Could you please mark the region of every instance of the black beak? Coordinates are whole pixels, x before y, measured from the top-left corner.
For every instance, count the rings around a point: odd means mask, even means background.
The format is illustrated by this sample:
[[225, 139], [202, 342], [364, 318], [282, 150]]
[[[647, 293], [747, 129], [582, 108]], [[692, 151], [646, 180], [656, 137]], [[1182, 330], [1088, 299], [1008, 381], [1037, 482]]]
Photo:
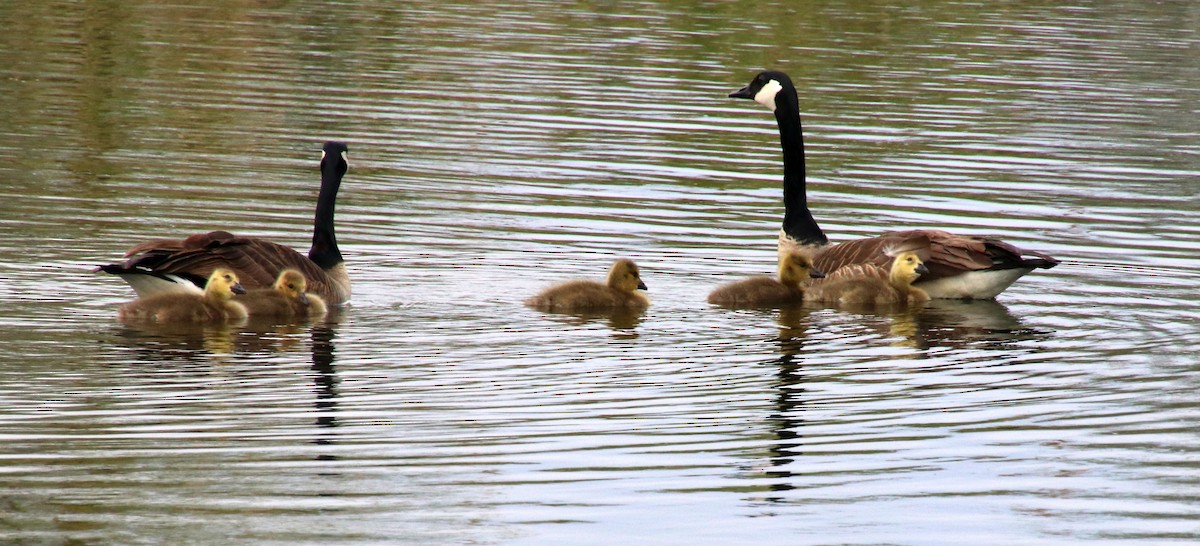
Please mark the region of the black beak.
[[235, 294], [244, 294], [247, 292], [244, 288], [241, 283], [235, 283], [230, 287], [231, 291]]
[[915, 272], [920, 275], [924, 275], [929, 273], [929, 269], [922, 263], [915, 268]]
[[301, 303], [306, 306], [310, 305], [309, 299], [306, 292], [300, 292], [298, 298]]
[[810, 278], [817, 279], [821, 279], [826, 277], [825, 273], [815, 269], [811, 269], [809, 274]]
[[647, 290], [648, 291], [647, 287], [644, 282], [639, 279], [638, 286], [637, 284], [637, 289], [643, 290]]
[[733, 92], [728, 95], [731, 98], [753, 99], [755, 94], [751, 89], [751, 85], [747, 85], [737, 91]]

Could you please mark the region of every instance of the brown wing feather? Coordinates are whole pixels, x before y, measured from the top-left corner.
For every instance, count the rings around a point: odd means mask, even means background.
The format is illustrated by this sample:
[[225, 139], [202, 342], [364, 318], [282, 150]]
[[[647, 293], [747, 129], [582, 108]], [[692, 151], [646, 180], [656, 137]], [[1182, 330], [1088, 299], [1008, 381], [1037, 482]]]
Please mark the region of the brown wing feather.
[[922, 245], [922, 241], [928, 241], [927, 249], [917, 251], [930, 272], [922, 276], [922, 282], [999, 266], [1024, 267], [1035, 267], [1022, 259], [1020, 250], [1008, 244], [988, 238], [961, 236], [938, 230], [912, 230], [886, 233], [877, 237], [855, 240], [831, 246], [821, 251], [816, 258], [815, 266], [828, 274], [846, 265], [858, 263], [867, 263], [882, 266], [888, 262], [888, 250], [911, 250]]
[[824, 284], [828, 284], [836, 281], [848, 279], [877, 278], [885, 280], [889, 280], [889, 271], [875, 264], [869, 264], [859, 263], [846, 265], [839, 268], [824, 278], [813, 281], [814, 286]]

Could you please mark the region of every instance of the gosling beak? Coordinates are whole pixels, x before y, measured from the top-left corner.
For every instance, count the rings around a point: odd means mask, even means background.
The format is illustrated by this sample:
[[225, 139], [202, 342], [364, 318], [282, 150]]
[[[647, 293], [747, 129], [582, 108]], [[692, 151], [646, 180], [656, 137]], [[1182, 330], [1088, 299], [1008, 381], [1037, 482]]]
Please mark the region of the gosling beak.
[[639, 279], [639, 282], [637, 286], [637, 289], [643, 290], [647, 290], [648, 292], [648, 289], [644, 282]]
[[729, 94], [728, 97], [732, 98], [753, 99], [754, 97], [754, 92], [751, 91], [751, 85], [747, 85], [737, 91], [736, 91]]
[[241, 283], [235, 283], [230, 287], [231, 291], [235, 294], [244, 294], [247, 292], [244, 288]]
[[915, 268], [915, 272], [920, 275], [924, 275], [929, 273], [929, 269], [922, 263]]
[[815, 269], [811, 269], [809, 274], [810, 278], [817, 279], [821, 279], [826, 277], [826, 274], [821, 271]]
[[300, 292], [298, 298], [301, 303], [306, 306], [310, 305], [310, 302], [306, 292]]

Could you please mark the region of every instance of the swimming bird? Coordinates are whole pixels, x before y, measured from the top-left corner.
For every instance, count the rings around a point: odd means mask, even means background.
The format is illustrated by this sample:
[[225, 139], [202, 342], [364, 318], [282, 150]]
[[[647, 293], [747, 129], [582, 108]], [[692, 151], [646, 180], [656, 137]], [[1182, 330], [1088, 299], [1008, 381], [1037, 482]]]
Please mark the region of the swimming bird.
[[320, 318], [325, 316], [327, 307], [322, 297], [307, 292], [306, 278], [298, 270], [286, 269], [280, 273], [272, 288], [259, 288], [247, 290], [244, 295], [239, 296], [234, 300], [245, 306], [251, 318], [270, 318], [281, 319], [304, 318]]
[[351, 298], [350, 281], [334, 233], [335, 200], [343, 177], [348, 169], [346, 143], [331, 141], [324, 144], [320, 163], [321, 185], [316, 206], [311, 247], [306, 256], [287, 246], [256, 237], [237, 236], [224, 230], [192, 235], [182, 240], [160, 239], [147, 241], [136, 245], [127, 252], [123, 263], [100, 266], [97, 270], [120, 276], [142, 297], [165, 292], [199, 292], [214, 269], [225, 268], [235, 272], [249, 288], [270, 287], [284, 269], [296, 269], [307, 279], [310, 290], [334, 305], [345, 303]]
[[239, 282], [237, 275], [228, 269], [218, 268], [210, 276], [202, 293], [188, 292], [163, 292], [139, 298], [120, 307], [118, 311], [118, 318], [125, 322], [141, 322], [186, 324], [219, 324], [242, 321], [247, 318], [247, 310], [242, 304], [232, 300], [234, 294], [244, 294], [245, 290]]
[[638, 266], [629, 259], [619, 259], [611, 266], [605, 284], [588, 280], [577, 280], [567, 281], [550, 287], [525, 301], [526, 305], [546, 311], [624, 308], [645, 308], [649, 303], [649, 298], [637, 290], [647, 290], [646, 284], [641, 280]]
[[730, 306], [769, 306], [801, 302], [804, 298], [805, 284], [811, 279], [819, 279], [825, 277], [823, 273], [813, 268], [812, 260], [802, 251], [793, 251], [780, 256], [778, 267], [778, 279], [765, 276], [756, 276], [722, 285], [708, 295], [708, 303]]
[[783, 254], [795, 248], [806, 248], [814, 257], [814, 267], [829, 274], [848, 264], [886, 262], [883, 252], [900, 240], [915, 236], [925, 236], [931, 241], [929, 255], [925, 263], [930, 273], [921, 276], [918, 284], [933, 299], [992, 299], [1019, 278], [1037, 268], [1051, 269], [1060, 261], [1041, 252], [1026, 251], [993, 237], [955, 235], [941, 230], [912, 230], [891, 232], [875, 237], [854, 240], [832, 245], [813, 217], [807, 203], [806, 190], [805, 153], [797, 93], [788, 75], [778, 71], [763, 71], [743, 88], [730, 94], [732, 98], [751, 99], [772, 110], [777, 122], [783, 154], [783, 196], [785, 213], [779, 239], [779, 252]]
[[915, 280], [929, 272], [916, 251], [907, 250], [893, 253], [892, 265], [886, 269], [875, 264], [861, 263], [844, 266], [811, 287], [806, 293], [806, 301], [846, 304], [900, 304], [925, 302], [931, 299], [924, 290], [912, 285]]

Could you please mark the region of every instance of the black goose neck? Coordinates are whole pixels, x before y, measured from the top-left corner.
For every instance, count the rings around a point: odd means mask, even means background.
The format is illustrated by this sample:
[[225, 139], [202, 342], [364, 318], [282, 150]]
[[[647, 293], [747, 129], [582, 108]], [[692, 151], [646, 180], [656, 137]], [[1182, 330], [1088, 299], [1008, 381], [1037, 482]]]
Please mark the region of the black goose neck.
[[308, 254], [309, 259], [324, 269], [330, 269], [344, 261], [337, 244], [334, 227], [335, 207], [336, 199], [342, 179], [348, 167], [341, 155], [328, 154], [321, 162], [321, 185], [315, 212], [312, 245]]
[[780, 91], [774, 112], [779, 129], [784, 165], [784, 176], [783, 187], [785, 211], [782, 232], [801, 244], [828, 245], [828, 239], [812, 216], [807, 204], [806, 191], [806, 165], [802, 126], [794, 88], [788, 87]]

